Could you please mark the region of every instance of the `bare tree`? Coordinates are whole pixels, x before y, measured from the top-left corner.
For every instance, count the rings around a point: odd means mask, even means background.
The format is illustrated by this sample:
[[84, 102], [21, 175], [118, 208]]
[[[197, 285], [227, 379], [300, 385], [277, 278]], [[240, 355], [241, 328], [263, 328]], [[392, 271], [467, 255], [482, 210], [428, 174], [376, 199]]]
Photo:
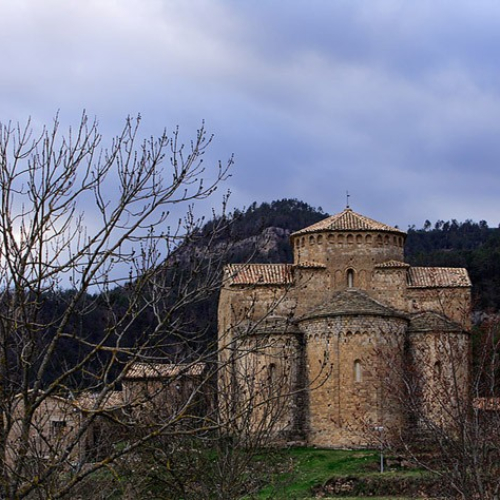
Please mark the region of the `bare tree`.
[[[285, 472], [290, 473], [290, 463], [280, 460], [283, 449], [276, 445], [276, 428], [281, 425], [285, 410], [277, 404], [282, 397], [278, 398], [274, 393], [283, 389], [286, 379], [278, 381], [274, 378], [272, 387], [262, 381], [254, 383], [262, 374], [252, 367], [246, 375], [248, 393], [240, 395], [238, 411], [230, 418], [224, 419], [215, 411], [201, 414], [200, 425], [193, 427], [193, 419], [179, 418], [183, 412], [176, 412], [177, 426], [173, 424], [168, 430], [149, 440], [135, 452], [133, 460], [119, 460], [114, 469], [117, 476], [121, 478], [119, 484], [101, 480], [97, 482], [107, 495], [118, 492], [125, 498], [158, 499], [174, 498], [193, 499], [210, 499], [255, 498], [263, 487], [273, 485], [276, 490], [288, 478], [279, 478]], [[88, 493], [91, 480], [77, 489], [80, 498], [95, 498], [93, 493]], [[154, 410], [145, 415], [154, 422], [164, 421]], [[263, 398], [261, 391], [272, 393]], [[210, 425], [211, 421], [218, 424]]]
[[[390, 390], [397, 396], [407, 415], [411, 432], [402, 434], [399, 451], [403, 450], [410, 459], [439, 478], [443, 495], [463, 499], [498, 499], [500, 494], [499, 464], [500, 454], [500, 402], [498, 390], [498, 378], [500, 367], [498, 362], [499, 340], [497, 320], [486, 322], [480, 327], [474, 328], [472, 334], [468, 333], [460, 326], [439, 318], [440, 324], [435, 331], [432, 327], [433, 316], [438, 317], [438, 313], [427, 313], [423, 315], [428, 327], [427, 331], [413, 331], [409, 347], [410, 361], [402, 367], [400, 375], [403, 385], [396, 387], [390, 384]], [[471, 359], [470, 342], [471, 334], [474, 347], [471, 372], [468, 365]]]
[[[220, 277], [214, 255], [201, 259], [195, 244], [189, 254], [179, 252], [199, 233], [199, 224], [188, 205], [210, 196], [227, 175], [233, 159], [206, 172], [201, 159], [211, 141], [203, 125], [188, 148], [181, 144], [178, 131], [139, 141], [139, 119], [128, 119], [121, 133], [104, 149], [97, 125], [84, 115], [77, 129], [61, 135], [58, 120], [36, 136], [29, 122], [26, 126], [7, 124], [0, 127], [0, 497], [9, 499], [34, 498], [60, 498], [68, 494], [77, 483], [97, 469], [109, 466], [166, 430], [179, 428], [179, 420], [187, 420], [191, 408], [212, 378], [209, 374], [202, 377], [177, 411], [141, 427], [128, 402], [116, 399], [116, 390], [136, 363], [172, 363], [186, 367], [165, 383], [173, 388], [194, 364], [206, 362], [213, 354], [201, 350], [203, 332], [191, 331], [186, 318], [201, 298], [216, 291]], [[89, 445], [106, 422], [122, 431], [122, 436], [88, 462]], [[176, 222], [173, 214], [179, 205], [185, 208], [184, 217]], [[215, 224], [211, 242], [220, 228]], [[180, 264], [188, 259], [188, 271]]]

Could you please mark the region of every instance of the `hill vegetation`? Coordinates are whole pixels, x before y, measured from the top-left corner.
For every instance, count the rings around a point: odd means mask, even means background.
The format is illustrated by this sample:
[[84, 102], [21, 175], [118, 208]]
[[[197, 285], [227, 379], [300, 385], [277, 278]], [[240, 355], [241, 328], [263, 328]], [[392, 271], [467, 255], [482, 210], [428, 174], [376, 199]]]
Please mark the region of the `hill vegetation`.
[[500, 310], [500, 228], [489, 228], [485, 221], [475, 222], [468, 220], [462, 223], [455, 221], [444, 221], [440, 220], [433, 225], [427, 220], [422, 229], [409, 228], [406, 244], [406, 254], [408, 262], [412, 265], [419, 266], [465, 267], [468, 271], [473, 285], [473, 302], [475, 310], [494, 312]]
[[[500, 311], [500, 228], [490, 228], [484, 220], [477, 222], [470, 220], [459, 222], [454, 219], [450, 221], [437, 220], [434, 224], [427, 220], [420, 229], [412, 226], [408, 229], [405, 250], [406, 261], [414, 266], [447, 267], [465, 267], [468, 271], [473, 284], [474, 309], [484, 311]], [[236, 210], [229, 221], [228, 229], [224, 236], [231, 245], [231, 250], [226, 257], [226, 261], [232, 263], [257, 262], [267, 263], [292, 262], [293, 257], [288, 238], [291, 233], [315, 223], [329, 215], [320, 208], [315, 208], [303, 202], [293, 199], [285, 199], [258, 205], [254, 203], [244, 211]], [[203, 234], [208, 236], [215, 222], [210, 222], [203, 228]]]
[[[174, 298], [179, 289], [195, 288], [203, 281], [206, 272], [215, 266], [221, 272], [223, 264], [252, 262], [271, 263], [291, 263], [294, 257], [288, 240], [291, 233], [315, 223], [328, 216], [323, 210], [294, 199], [285, 199], [258, 205], [254, 203], [245, 210], [236, 210], [230, 217], [216, 219], [209, 222], [184, 246], [175, 251], [175, 261], [166, 263], [167, 275]], [[407, 233], [406, 260], [414, 266], [464, 267], [468, 269], [473, 285], [474, 308], [478, 312], [496, 312], [500, 310], [500, 229], [488, 227], [485, 221], [475, 222], [468, 220], [462, 223], [453, 221], [438, 221], [433, 225], [427, 220], [421, 228], [410, 227]], [[184, 309], [178, 308], [173, 313], [171, 321], [177, 325], [182, 324], [186, 335], [178, 349], [188, 347], [187, 351], [195, 353], [204, 348], [216, 339], [218, 293], [212, 292], [197, 302]], [[76, 336], [81, 332], [93, 338], [99, 338], [106, 327], [108, 315], [118, 313], [126, 302], [127, 287], [113, 291], [113, 302], [104, 302], [80, 317], [75, 317], [68, 327]], [[155, 316], [146, 309], [135, 321], [135, 326], [129, 329], [123, 339], [124, 345], [133, 346], [139, 336], [147, 335]], [[61, 367], [74, 364], [84, 353], [71, 351], [70, 345], [58, 358], [49, 374], [51, 378], [57, 375]], [[71, 292], [62, 292], [57, 296], [47, 296], [44, 307], [48, 314], [65, 305]], [[88, 297], [93, 304], [99, 304], [98, 297]], [[197, 332], [193, 341], [189, 338], [190, 332]], [[85, 310], [85, 296], [82, 300], [81, 310]], [[85, 381], [77, 380], [74, 384], [78, 385]], [[172, 360], [177, 354], [172, 351]]]

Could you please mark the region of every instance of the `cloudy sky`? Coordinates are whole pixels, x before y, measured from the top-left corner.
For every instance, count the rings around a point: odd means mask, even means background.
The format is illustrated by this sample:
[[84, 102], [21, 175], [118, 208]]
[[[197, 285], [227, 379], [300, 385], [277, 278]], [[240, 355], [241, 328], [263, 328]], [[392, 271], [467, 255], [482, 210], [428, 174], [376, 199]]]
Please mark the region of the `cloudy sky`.
[[3, 63], [0, 72], [0, 121], [25, 121], [29, 115], [35, 124], [48, 123], [59, 109], [63, 123], [77, 123], [83, 109], [100, 120], [102, 134], [109, 138], [121, 129], [125, 116], [141, 113], [145, 132], [156, 133], [179, 126], [187, 141], [204, 120], [215, 137], [207, 163], [235, 155], [233, 175], [222, 189], [231, 189], [231, 205], [241, 208], [252, 203], [294, 197], [334, 214], [344, 208], [348, 189], [352, 208], [376, 219], [406, 229], [411, 223], [420, 227], [426, 219], [486, 219], [492, 227], [500, 223], [500, 3], [495, 0], [23, 0], [0, 0], [0, 39]]

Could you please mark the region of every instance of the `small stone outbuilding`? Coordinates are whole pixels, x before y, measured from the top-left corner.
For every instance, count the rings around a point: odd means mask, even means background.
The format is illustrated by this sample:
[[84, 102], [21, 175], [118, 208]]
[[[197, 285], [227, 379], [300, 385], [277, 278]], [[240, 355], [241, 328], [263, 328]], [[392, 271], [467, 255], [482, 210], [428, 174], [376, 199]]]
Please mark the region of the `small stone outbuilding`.
[[[213, 414], [213, 392], [205, 363], [146, 363], [134, 362], [128, 367], [122, 380], [122, 390], [105, 390], [95, 393], [86, 391], [77, 395], [69, 394], [65, 396], [40, 394], [36, 409], [31, 413], [27, 410], [21, 393], [14, 398], [10, 414], [11, 424], [7, 439], [6, 467], [11, 468], [15, 467], [20, 450], [24, 448], [28, 465], [41, 471], [48, 465], [72, 466], [103, 459], [110, 454], [117, 444], [130, 438], [131, 434], [140, 437], [164, 426], [180, 427], [192, 429], [201, 426], [207, 416]], [[23, 432], [28, 434], [23, 440]]]
[[207, 374], [207, 363], [141, 363], [137, 362], [131, 365], [122, 382], [122, 397], [124, 405], [128, 408], [133, 419], [138, 427], [145, 424], [149, 431], [152, 425], [163, 425], [174, 422], [180, 425], [192, 426], [208, 412], [211, 402], [210, 385], [206, 382]]
[[[233, 424], [236, 431], [256, 434], [268, 431], [278, 438], [304, 441], [311, 445], [330, 447], [353, 447], [395, 441], [405, 432], [418, 433], [425, 421], [447, 426], [449, 422], [436, 403], [437, 398], [447, 396], [451, 410], [468, 397], [469, 351], [470, 280], [465, 269], [412, 267], [404, 262], [405, 233], [397, 228], [378, 222], [348, 209], [293, 234], [290, 239], [294, 255], [294, 264], [251, 264], [227, 266], [219, 306], [219, 410], [222, 417]], [[408, 410], [404, 397], [412, 399], [414, 407]]]

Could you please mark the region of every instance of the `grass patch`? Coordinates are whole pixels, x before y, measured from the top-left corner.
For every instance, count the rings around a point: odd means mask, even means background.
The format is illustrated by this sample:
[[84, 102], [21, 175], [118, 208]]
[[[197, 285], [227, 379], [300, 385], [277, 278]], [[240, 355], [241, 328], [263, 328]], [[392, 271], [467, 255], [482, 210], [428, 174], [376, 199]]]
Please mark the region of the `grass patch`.
[[[218, 455], [215, 450], [208, 448], [198, 452], [178, 453], [177, 458], [191, 461], [178, 463], [172, 461], [166, 464], [159, 463], [154, 456], [136, 456], [120, 462], [114, 468], [117, 474], [113, 474], [107, 469], [98, 471], [84, 481], [76, 491], [82, 494], [81, 498], [91, 498], [82, 493], [90, 486], [108, 500], [123, 500], [127, 498], [158, 499], [168, 492], [169, 498], [207, 498], [211, 493], [230, 487], [231, 498], [263, 499], [312, 499], [315, 492], [332, 495], [330, 500], [345, 492], [346, 480], [352, 486], [350, 500], [365, 498], [359, 495], [367, 494], [371, 500], [405, 500], [404, 494], [410, 495], [410, 490], [399, 488], [408, 478], [425, 476], [422, 472], [398, 468], [397, 461], [392, 461], [388, 471], [380, 475], [379, 468], [380, 456], [378, 450], [332, 450], [299, 447], [284, 450], [274, 449], [260, 449], [256, 455], [247, 456], [244, 450], [234, 450], [228, 455]], [[174, 480], [178, 477], [184, 482], [184, 492], [173, 490]], [[388, 488], [389, 483], [396, 487]]]
[[[371, 477], [381, 475], [378, 469], [380, 457], [379, 452], [374, 450], [335, 450], [304, 448], [293, 448], [282, 452], [281, 458], [283, 464], [290, 463], [282, 468], [285, 472], [276, 478], [277, 479], [261, 490], [257, 498], [263, 499], [280, 498], [284, 499], [295, 498], [311, 498], [312, 487], [325, 484], [328, 480], [334, 477], [352, 476], [361, 477]], [[383, 473], [384, 477], [402, 478], [421, 476], [423, 472], [412, 470], [390, 470]], [[379, 497], [380, 500], [389, 498], [395, 500], [399, 497]], [[374, 500], [378, 497], [369, 497]], [[353, 500], [356, 497], [349, 497]]]

